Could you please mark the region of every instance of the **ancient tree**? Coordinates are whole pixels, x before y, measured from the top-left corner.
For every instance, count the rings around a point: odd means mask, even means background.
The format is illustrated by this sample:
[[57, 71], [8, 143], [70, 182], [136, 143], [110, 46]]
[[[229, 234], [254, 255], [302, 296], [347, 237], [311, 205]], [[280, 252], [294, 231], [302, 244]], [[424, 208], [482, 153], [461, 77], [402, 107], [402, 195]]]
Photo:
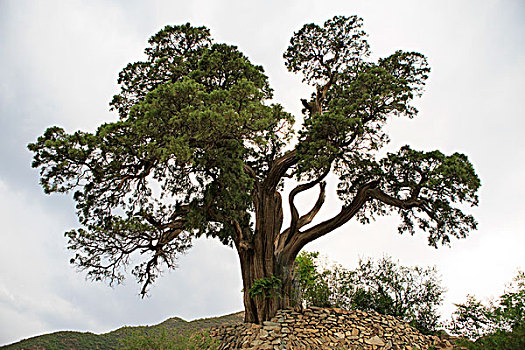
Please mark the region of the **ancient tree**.
[[[93, 133], [79, 131], [69, 134], [59, 127], [51, 127], [28, 148], [34, 152], [33, 167], [40, 168], [42, 185], [46, 193], [72, 192], [77, 207], [80, 228], [67, 232], [68, 248], [75, 252], [72, 263], [85, 270], [89, 278], [117, 283], [124, 279], [123, 270], [130, 265], [145, 294], [162, 267], [173, 268], [177, 254], [191, 247], [192, 238], [210, 236], [236, 248], [241, 264], [247, 322], [261, 322], [273, 316], [277, 309], [293, 306], [292, 274], [294, 259], [306, 244], [329, 233], [354, 218], [365, 223], [375, 216], [398, 212], [403, 222], [398, 230], [413, 233], [416, 227], [427, 233], [429, 245], [447, 244], [451, 237], [464, 238], [476, 225], [475, 219], [462, 211], [464, 204], [476, 205], [479, 180], [466, 156], [462, 154], [445, 155], [439, 151], [421, 152], [406, 146], [381, 158], [377, 153], [389, 140], [382, 127], [393, 116], [414, 117], [417, 112], [410, 102], [421, 93], [429, 71], [425, 57], [419, 53], [398, 51], [375, 62], [369, 59], [369, 48], [360, 18], [336, 16], [322, 25], [308, 24], [294, 34], [284, 55], [285, 64], [290, 71], [302, 74], [305, 82], [314, 88], [314, 93], [303, 101], [302, 125], [294, 135], [294, 117], [277, 104], [271, 104], [272, 91], [262, 67], [252, 64], [236, 47], [212, 42], [208, 28], [186, 25], [166, 27], [150, 38], [145, 60], [127, 65], [119, 75], [120, 93], [112, 99], [111, 108], [119, 113], [119, 120], [102, 125]], [[313, 221], [325, 201], [325, 178], [330, 172], [338, 176], [338, 194], [344, 204], [330, 219]], [[294, 202], [297, 194], [311, 189], [315, 190], [310, 212], [299, 213]], [[281, 194], [285, 178], [296, 185], [284, 201]], [[283, 222], [283, 210], [290, 210], [291, 222]]]

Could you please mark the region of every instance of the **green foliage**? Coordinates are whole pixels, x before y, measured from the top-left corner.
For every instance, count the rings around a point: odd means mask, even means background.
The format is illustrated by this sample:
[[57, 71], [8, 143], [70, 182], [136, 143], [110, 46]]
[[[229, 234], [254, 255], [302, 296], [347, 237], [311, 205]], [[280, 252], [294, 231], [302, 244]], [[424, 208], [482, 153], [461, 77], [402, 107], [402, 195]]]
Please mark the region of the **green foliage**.
[[475, 342], [471, 347], [473, 349], [515, 350], [520, 350], [525, 348], [525, 325], [522, 324], [511, 331], [505, 331], [499, 330], [492, 334], [486, 336]]
[[461, 345], [471, 350], [520, 350], [525, 349], [525, 325], [520, 325], [511, 331], [497, 330], [480, 338], [474, 342], [463, 340], [459, 341], [458, 345]]
[[497, 350], [502, 349], [516, 350], [525, 348], [525, 272], [519, 271], [515, 278], [507, 287], [505, 292], [497, 299], [484, 304], [472, 296], [468, 296], [466, 302], [462, 304], [456, 304], [456, 310], [448, 327], [454, 333], [476, 341], [474, 343], [466, 342], [465, 345], [472, 349], [493, 349]]
[[321, 268], [318, 258], [318, 253], [302, 252], [296, 260], [303, 301], [307, 306], [353, 308], [368, 311], [372, 310], [382, 314], [395, 316], [405, 321], [426, 334], [435, 332], [439, 325], [437, 308], [441, 303], [444, 290], [440, 285], [440, 281], [435, 268], [408, 267], [401, 266], [388, 257], [374, 261], [370, 259], [360, 260], [359, 265], [355, 270], [348, 270], [338, 265]]
[[328, 300], [329, 293], [326, 285], [322, 277], [322, 273], [318, 273], [318, 267], [316, 263], [319, 256], [319, 252], [313, 252], [303, 251], [296, 257], [295, 261], [296, 265], [294, 273], [296, 279], [298, 279], [300, 283], [301, 302], [310, 305], [319, 306]]
[[218, 344], [215, 340], [209, 337], [209, 332], [205, 331], [189, 332], [182, 334], [169, 334], [164, 328], [161, 332], [154, 334], [145, 334], [138, 331], [123, 339], [120, 350], [192, 350], [217, 349]]
[[352, 302], [354, 307], [365, 310], [374, 310], [380, 313], [394, 316], [404, 320], [424, 333], [433, 333], [439, 325], [439, 316], [437, 308], [443, 301], [444, 288], [440, 286], [441, 282], [435, 267], [424, 268], [416, 266], [412, 267], [401, 266], [387, 256], [375, 262], [371, 260], [361, 260], [357, 269], [354, 282], [356, 286]]
[[281, 287], [281, 283], [282, 283], [281, 279], [277, 277], [272, 275], [273, 276], [255, 280], [249, 290], [249, 293], [252, 298], [255, 298], [257, 296], [262, 296], [265, 298], [274, 298], [280, 296], [279, 291]]
[[326, 21], [322, 27], [313, 23], [304, 25], [290, 40], [290, 45], [284, 55], [286, 67], [291, 71], [303, 73], [304, 81], [313, 85], [319, 85], [334, 72], [344, 72], [361, 63], [363, 57], [369, 56], [369, 46], [365, 38], [366, 34], [362, 29], [362, 19], [355, 16], [348, 17], [336, 16]]
[[339, 265], [333, 265], [329, 268], [323, 267], [320, 261], [318, 252], [309, 252], [305, 251], [300, 253], [296, 259], [296, 275], [299, 280], [300, 285], [302, 302], [305, 306], [332, 307], [349, 308], [349, 296], [352, 290], [352, 279], [354, 272], [346, 269]]

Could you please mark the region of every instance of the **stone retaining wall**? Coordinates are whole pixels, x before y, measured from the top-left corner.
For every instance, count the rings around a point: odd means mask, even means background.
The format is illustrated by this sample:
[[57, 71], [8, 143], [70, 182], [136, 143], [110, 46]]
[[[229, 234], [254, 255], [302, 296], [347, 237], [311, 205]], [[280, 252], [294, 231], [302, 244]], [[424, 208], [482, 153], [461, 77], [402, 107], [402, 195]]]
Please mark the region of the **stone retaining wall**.
[[312, 349], [333, 349], [337, 350], [358, 349], [399, 350], [453, 349], [448, 341], [435, 336], [426, 336], [398, 319], [373, 312], [368, 313], [357, 310], [351, 310], [316, 308], [312, 308], [298, 312], [290, 310], [280, 310], [274, 318], [262, 325], [246, 324], [219, 327], [212, 330], [211, 335], [217, 338], [221, 343], [219, 350], [232, 349], [269, 349], [273, 350]]

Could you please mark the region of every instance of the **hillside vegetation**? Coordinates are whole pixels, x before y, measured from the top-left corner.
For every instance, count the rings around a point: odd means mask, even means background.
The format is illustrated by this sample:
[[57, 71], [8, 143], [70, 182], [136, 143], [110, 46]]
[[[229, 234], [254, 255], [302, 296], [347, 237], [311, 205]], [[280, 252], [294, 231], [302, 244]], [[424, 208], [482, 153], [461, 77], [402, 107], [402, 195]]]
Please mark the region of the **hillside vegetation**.
[[[99, 335], [87, 332], [62, 331], [29, 338], [16, 343], [1, 347], [2, 350], [81, 350], [102, 349], [106, 350], [119, 349], [139, 349], [142, 344], [152, 338], [161, 339], [164, 341], [171, 341], [175, 349], [178, 343], [184, 345], [188, 337], [196, 331], [203, 331], [213, 327], [235, 324], [243, 321], [243, 312], [240, 312], [220, 317], [203, 319], [196, 320], [189, 322], [177, 317], [169, 319], [157, 325], [130, 327], [126, 326], [111, 332]], [[175, 335], [178, 337], [174, 338], [167, 335]], [[148, 337], [153, 335], [157, 337]]]

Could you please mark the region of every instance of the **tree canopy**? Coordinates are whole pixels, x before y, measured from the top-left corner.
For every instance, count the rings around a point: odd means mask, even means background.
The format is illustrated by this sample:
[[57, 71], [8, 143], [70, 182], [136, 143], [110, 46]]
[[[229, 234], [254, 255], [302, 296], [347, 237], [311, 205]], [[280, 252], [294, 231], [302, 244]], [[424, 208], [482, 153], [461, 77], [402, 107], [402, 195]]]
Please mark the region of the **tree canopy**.
[[[463, 212], [461, 204], [477, 205], [480, 182], [468, 158], [462, 154], [445, 155], [439, 151], [418, 151], [406, 146], [381, 158], [377, 152], [389, 141], [383, 126], [393, 116], [416, 117], [417, 111], [410, 102], [421, 94], [430, 70], [425, 57], [421, 53], [398, 51], [375, 62], [369, 59], [369, 47], [360, 17], [335, 16], [322, 25], [307, 24], [294, 34], [284, 55], [285, 65], [292, 72], [302, 74], [304, 83], [314, 87], [314, 93], [301, 101], [304, 107], [300, 125], [294, 135], [295, 118], [277, 103], [270, 103], [273, 93], [262, 67], [253, 64], [235, 46], [213, 42], [208, 28], [185, 25], [167, 26], [149, 39], [145, 60], [128, 64], [119, 74], [120, 93], [110, 103], [120, 119], [102, 125], [93, 133], [80, 131], [69, 133], [59, 127], [51, 127], [28, 148], [34, 152], [33, 167], [40, 168], [41, 183], [46, 193], [73, 192], [81, 227], [67, 232], [68, 247], [76, 253], [72, 261], [93, 279], [119, 283], [128, 264], [146, 292], [162, 266], [174, 267], [177, 254], [189, 248], [193, 239], [205, 235], [235, 247], [239, 253], [246, 291], [255, 280], [275, 275], [283, 280], [282, 295], [286, 294], [289, 281], [283, 277], [304, 245], [336, 229], [354, 217], [365, 223], [376, 216], [395, 211], [402, 217], [401, 232], [427, 231], [430, 245], [448, 244], [451, 237], [463, 238], [477, 225], [473, 217]], [[311, 223], [325, 201], [325, 176], [332, 171], [339, 179], [338, 195], [344, 203], [343, 208], [330, 219], [316, 223]], [[320, 194], [308, 213], [300, 215], [294, 203], [296, 195], [318, 185]], [[280, 190], [285, 179], [294, 179], [297, 185], [287, 198], [292, 221], [283, 228], [283, 205]], [[266, 318], [276, 307], [269, 301], [251, 298], [245, 294], [245, 301]]]

